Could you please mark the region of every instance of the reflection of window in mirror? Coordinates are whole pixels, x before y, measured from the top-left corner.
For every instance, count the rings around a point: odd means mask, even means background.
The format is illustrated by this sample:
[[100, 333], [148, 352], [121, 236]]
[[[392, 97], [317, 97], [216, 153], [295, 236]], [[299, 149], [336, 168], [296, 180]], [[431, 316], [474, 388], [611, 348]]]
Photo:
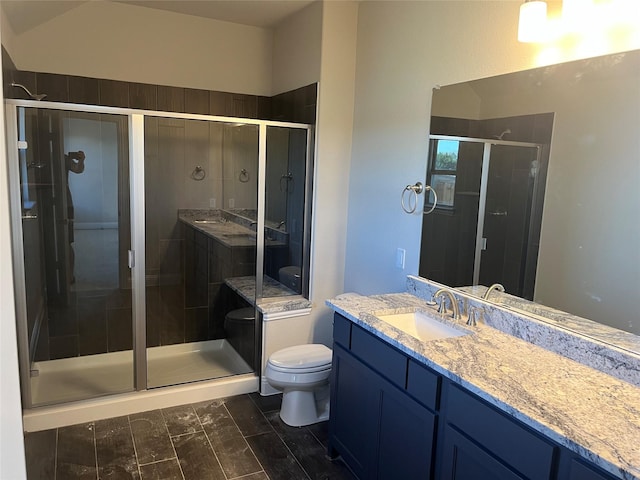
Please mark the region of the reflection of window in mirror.
[[[454, 207], [454, 198], [459, 146], [460, 141], [446, 140], [439, 140], [431, 140], [429, 169], [427, 177], [427, 182], [436, 192], [438, 199], [437, 208], [450, 209]], [[433, 197], [431, 194], [427, 203], [432, 205]]]

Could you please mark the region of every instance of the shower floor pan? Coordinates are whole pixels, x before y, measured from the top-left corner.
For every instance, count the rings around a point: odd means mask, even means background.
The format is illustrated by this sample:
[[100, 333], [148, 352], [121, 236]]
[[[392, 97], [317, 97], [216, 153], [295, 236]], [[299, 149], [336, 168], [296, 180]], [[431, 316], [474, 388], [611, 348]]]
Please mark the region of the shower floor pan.
[[[34, 365], [40, 374], [31, 378], [32, 402], [34, 406], [56, 404], [133, 391], [133, 355], [131, 350], [126, 351], [38, 362]], [[152, 388], [226, 377], [233, 375], [245, 374], [253, 371], [227, 341], [223, 339], [217, 340], [148, 348], [147, 352], [148, 362], [148, 387]]]

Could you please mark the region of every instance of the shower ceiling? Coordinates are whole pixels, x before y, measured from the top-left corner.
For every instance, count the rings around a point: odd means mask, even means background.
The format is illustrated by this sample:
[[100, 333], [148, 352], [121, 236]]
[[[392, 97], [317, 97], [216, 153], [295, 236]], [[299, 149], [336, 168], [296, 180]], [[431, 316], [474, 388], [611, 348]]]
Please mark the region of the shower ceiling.
[[[309, 5], [313, 0], [197, 0], [108, 0], [144, 7], [247, 25], [264, 28], [271, 28], [289, 16]], [[43, 23], [83, 4], [90, 0], [3, 0], [1, 3], [3, 12], [16, 34], [21, 34]]]

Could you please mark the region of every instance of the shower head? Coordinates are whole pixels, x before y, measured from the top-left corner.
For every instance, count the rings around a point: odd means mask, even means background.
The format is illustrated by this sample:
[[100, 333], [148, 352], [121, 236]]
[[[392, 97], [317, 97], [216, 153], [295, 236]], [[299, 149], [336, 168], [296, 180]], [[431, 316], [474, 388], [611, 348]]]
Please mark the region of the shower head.
[[507, 129], [503, 131], [500, 135], [494, 135], [494, 139], [495, 138], [499, 140], [503, 140], [504, 135], [512, 133], [510, 129], [508, 127]]
[[44, 94], [34, 94], [29, 91], [24, 85], [18, 83], [12, 82], [11, 85], [13, 87], [18, 87], [24, 90], [31, 99], [39, 101], [46, 97], [48, 95]]

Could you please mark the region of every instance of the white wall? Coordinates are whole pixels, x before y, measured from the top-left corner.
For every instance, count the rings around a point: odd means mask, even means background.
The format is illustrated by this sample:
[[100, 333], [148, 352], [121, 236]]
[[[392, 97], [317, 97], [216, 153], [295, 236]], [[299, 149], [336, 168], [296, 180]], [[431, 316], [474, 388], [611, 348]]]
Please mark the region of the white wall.
[[84, 3], [20, 35], [8, 31], [2, 41], [19, 69], [26, 70], [156, 84], [271, 96], [272, 56], [273, 35], [270, 30], [184, 15], [115, 2], [93, 1]]
[[[9, 199], [5, 137], [3, 133], [0, 137], [0, 164], [4, 166], [0, 170], [0, 256], [3, 266], [0, 270], [0, 305], [2, 305], [2, 314], [0, 318], [0, 386], [0, 454], [0, 478], [16, 480], [25, 479], [26, 475], [23, 436], [16, 333], [13, 277], [11, 267], [11, 226], [9, 210]], [[0, 92], [0, 133], [5, 131], [3, 92]], [[5, 25], [0, 21], [1, 29]], [[0, 11], [0, 18], [4, 15]]]
[[272, 91], [273, 95], [288, 91], [317, 82], [320, 77], [320, 63], [321, 41], [323, 32], [322, 21], [322, 2], [314, 2], [306, 8], [283, 21], [274, 31], [273, 50], [273, 80]]
[[318, 98], [316, 160], [314, 179], [315, 183], [313, 214], [310, 300], [314, 303], [313, 315], [316, 327], [313, 341], [332, 344], [332, 312], [324, 304], [325, 300], [343, 292], [346, 249], [347, 210], [351, 151], [357, 30], [358, 2], [323, 2], [321, 69]]
[[[536, 45], [518, 43], [516, 39], [519, 7], [519, 2], [505, 1], [408, 2], [398, 1], [361, 2], [359, 10], [355, 113], [349, 192], [349, 213], [345, 281], [345, 290], [367, 294], [405, 290], [405, 275], [418, 273], [422, 218], [420, 214], [407, 215], [400, 209], [400, 194], [405, 185], [425, 180], [431, 96], [433, 87], [535, 67], [545, 60], [565, 61], [590, 55], [585, 49], [546, 49]], [[635, 48], [640, 40], [636, 36], [600, 46], [599, 54]], [[396, 248], [405, 248], [407, 253], [405, 270], [395, 268]]]

